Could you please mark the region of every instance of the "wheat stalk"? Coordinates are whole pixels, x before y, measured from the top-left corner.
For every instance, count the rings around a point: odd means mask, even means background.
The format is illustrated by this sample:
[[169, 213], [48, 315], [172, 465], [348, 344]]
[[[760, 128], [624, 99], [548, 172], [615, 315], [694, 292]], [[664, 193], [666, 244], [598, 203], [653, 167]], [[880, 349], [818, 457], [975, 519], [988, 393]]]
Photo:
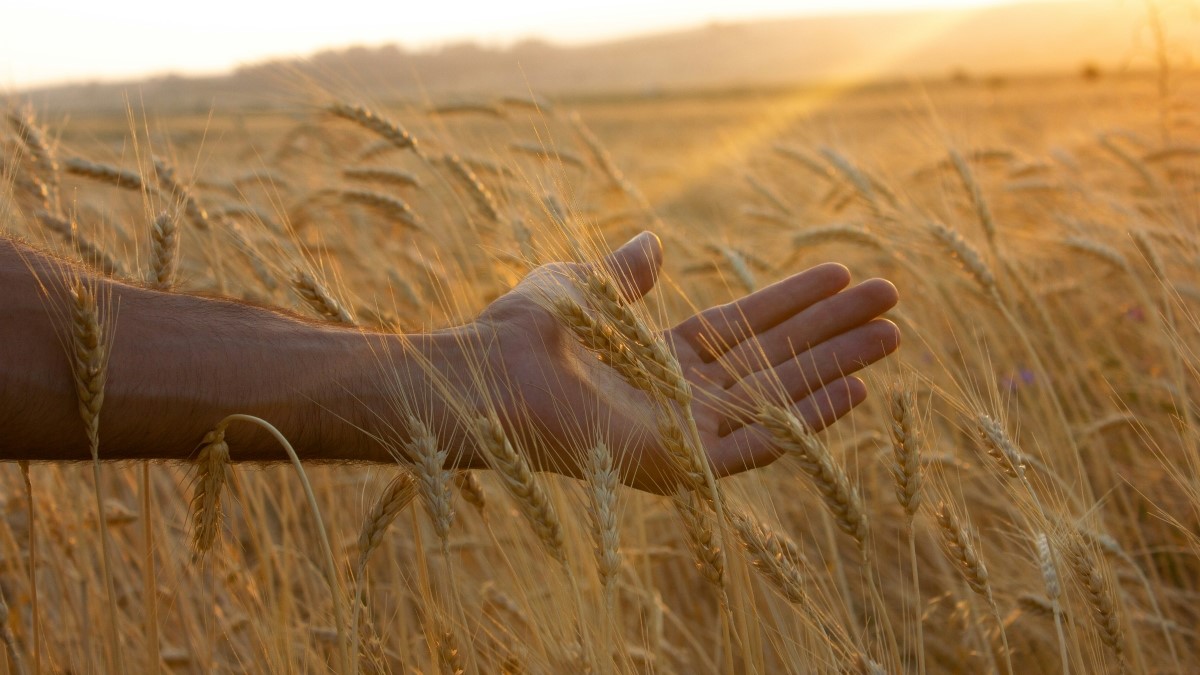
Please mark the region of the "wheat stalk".
[[314, 519], [325, 567], [325, 579], [331, 595], [336, 628], [339, 657], [342, 672], [351, 672], [353, 661], [350, 651], [350, 642], [351, 636], [347, 634], [341, 587], [331, 544], [311, 483], [293, 446], [275, 426], [258, 417], [242, 414], [231, 414], [220, 421], [215, 429], [223, 433], [230, 423], [239, 421], [256, 425], [268, 432], [285, 451], [302, 485], [309, 509]]
[[71, 361], [79, 411], [88, 439], [92, 460], [97, 516], [99, 522], [102, 553], [102, 566], [107, 590], [110, 642], [113, 649], [111, 666], [122, 669], [122, 660], [116, 611], [116, 592], [112, 573], [109, 534], [107, 520], [104, 516], [104, 487], [102, 479], [99, 449], [100, 440], [99, 435], [100, 413], [104, 400], [109, 350], [95, 289], [77, 278], [70, 289], [71, 331]]

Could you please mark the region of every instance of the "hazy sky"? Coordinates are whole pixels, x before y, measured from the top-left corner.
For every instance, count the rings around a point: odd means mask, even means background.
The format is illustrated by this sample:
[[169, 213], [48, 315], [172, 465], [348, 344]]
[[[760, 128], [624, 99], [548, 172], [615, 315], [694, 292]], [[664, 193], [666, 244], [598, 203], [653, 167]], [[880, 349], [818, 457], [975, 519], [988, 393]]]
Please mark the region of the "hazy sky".
[[491, 44], [504, 44], [532, 36], [563, 43], [589, 42], [628, 34], [699, 25], [709, 21], [848, 12], [1004, 4], [1005, 0], [501, 0], [339, 0], [316, 2], [263, 2], [252, 0], [111, 0], [0, 0], [0, 91], [39, 83], [93, 79], [117, 79], [164, 72], [191, 73], [215, 72], [274, 56], [307, 54], [325, 47], [396, 42], [409, 47], [424, 47], [469, 38]]

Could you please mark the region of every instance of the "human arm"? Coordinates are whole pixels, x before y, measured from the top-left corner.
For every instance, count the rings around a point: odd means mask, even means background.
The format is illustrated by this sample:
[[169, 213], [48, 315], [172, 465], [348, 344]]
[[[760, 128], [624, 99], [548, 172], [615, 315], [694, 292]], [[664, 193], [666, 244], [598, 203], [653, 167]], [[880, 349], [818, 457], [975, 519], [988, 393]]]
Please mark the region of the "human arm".
[[[404, 417], [397, 414], [397, 395], [417, 402], [429, 426], [454, 448], [451, 461], [458, 467], [486, 465], [467, 430], [472, 417], [499, 408], [511, 434], [522, 441], [537, 467], [577, 476], [579, 448], [589, 425], [603, 429], [624, 467], [623, 480], [640, 489], [663, 490], [669, 468], [645, 413], [648, 401], [579, 346], [546, 309], [546, 296], [570, 291], [567, 279], [575, 265], [543, 266], [467, 325], [427, 335], [390, 336], [314, 323], [273, 311], [226, 300], [155, 291], [95, 278], [102, 316], [111, 322], [105, 402], [100, 414], [101, 459], [186, 459], [206, 432], [229, 413], [251, 414], [272, 422], [292, 443], [302, 460], [392, 462], [392, 452], [379, 440], [405, 437]], [[694, 413], [716, 475], [725, 475], [768, 463], [775, 455], [752, 421], [733, 412], [752, 392], [779, 385], [811, 429], [820, 429], [846, 413], [865, 398], [865, 386], [848, 374], [892, 352], [899, 342], [895, 326], [877, 317], [897, 302], [894, 287], [878, 279], [844, 291], [850, 276], [842, 266], [825, 265], [792, 277], [737, 302], [703, 311], [662, 334], [698, 393]], [[91, 459], [76, 404], [67, 352], [63, 263], [15, 242], [0, 240], [0, 337], [0, 459], [81, 460]], [[644, 234], [615, 253], [604, 264], [620, 278], [631, 301], [648, 291], [656, 281], [662, 254], [657, 238]], [[283, 451], [261, 430], [231, 426], [228, 439], [234, 461], [285, 460]]]

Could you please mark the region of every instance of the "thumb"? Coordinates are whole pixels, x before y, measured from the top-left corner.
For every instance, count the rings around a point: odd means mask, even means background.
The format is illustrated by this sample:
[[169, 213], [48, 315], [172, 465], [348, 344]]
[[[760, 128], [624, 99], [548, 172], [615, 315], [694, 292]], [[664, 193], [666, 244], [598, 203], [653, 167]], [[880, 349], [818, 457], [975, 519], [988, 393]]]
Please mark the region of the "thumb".
[[600, 263], [605, 272], [610, 274], [628, 301], [635, 301], [640, 299], [653, 288], [662, 264], [662, 243], [654, 233], [646, 231], [636, 236], [604, 258]]

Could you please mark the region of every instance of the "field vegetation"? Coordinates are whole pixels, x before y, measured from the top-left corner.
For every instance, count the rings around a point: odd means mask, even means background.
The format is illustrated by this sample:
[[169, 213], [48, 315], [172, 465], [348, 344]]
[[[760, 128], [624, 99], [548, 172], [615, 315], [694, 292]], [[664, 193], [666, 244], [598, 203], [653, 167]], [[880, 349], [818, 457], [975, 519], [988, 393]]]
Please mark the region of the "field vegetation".
[[[448, 471], [438, 433], [415, 420], [403, 449], [414, 462], [367, 466], [231, 465], [218, 418], [190, 464], [0, 466], [0, 583], [6, 672], [805, 673], [813, 672], [1182, 673], [1192, 670], [1200, 644], [1200, 429], [1195, 402], [1200, 346], [1200, 101], [1181, 74], [1166, 97], [1153, 78], [1097, 76], [830, 90], [758, 91], [552, 101], [532, 97], [402, 103], [316, 95], [294, 108], [211, 116], [160, 116], [133, 103], [128, 114], [61, 117], [14, 102], [8, 109], [0, 170], [0, 229], [121, 280], [267, 305], [366, 331], [422, 332], [467, 321], [542, 262], [594, 259], [643, 230], [656, 231], [666, 246], [663, 279], [644, 303], [624, 304], [603, 275], [579, 279], [582, 303], [553, 307], [565, 330], [657, 400], [683, 479], [675, 495], [655, 496], [616, 485], [612, 448], [592, 444], [583, 480], [532, 471], [496, 417], [461, 421], [490, 452], [492, 470]], [[671, 353], [653, 334], [684, 317], [825, 261], [844, 262], [856, 278], [888, 277], [902, 297], [890, 316], [905, 337], [898, 355], [867, 372], [870, 400], [830, 429], [813, 435], [765, 384], [752, 412], [784, 456], [769, 467], [714, 482], [703, 467]], [[76, 321], [121, 331], [119, 310], [80, 293]], [[88, 364], [88, 334], [82, 328], [72, 359]]]

